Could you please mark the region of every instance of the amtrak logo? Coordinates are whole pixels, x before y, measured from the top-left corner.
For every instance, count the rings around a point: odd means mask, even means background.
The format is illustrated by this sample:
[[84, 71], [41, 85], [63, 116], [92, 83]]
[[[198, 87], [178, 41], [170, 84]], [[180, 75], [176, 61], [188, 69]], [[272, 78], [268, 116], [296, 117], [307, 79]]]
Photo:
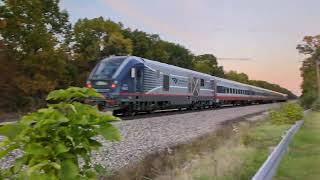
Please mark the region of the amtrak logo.
[[177, 78], [176, 78], [172, 78], [172, 80], [173, 80], [176, 85], [178, 80]]

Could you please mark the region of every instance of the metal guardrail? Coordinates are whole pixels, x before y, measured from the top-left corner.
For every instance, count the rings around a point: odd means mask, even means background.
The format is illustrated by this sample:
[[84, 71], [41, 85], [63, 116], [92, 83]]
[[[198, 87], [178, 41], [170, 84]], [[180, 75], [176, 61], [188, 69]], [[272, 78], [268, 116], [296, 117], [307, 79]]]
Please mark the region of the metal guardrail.
[[299, 120], [301, 121], [297, 121], [287, 132], [280, 142], [269, 156], [262, 166], [260, 168], [252, 179], [253, 180], [271, 180], [275, 174], [276, 170], [283, 155], [286, 151], [288, 147], [288, 145], [293, 135], [294, 135], [304, 122], [303, 120]]

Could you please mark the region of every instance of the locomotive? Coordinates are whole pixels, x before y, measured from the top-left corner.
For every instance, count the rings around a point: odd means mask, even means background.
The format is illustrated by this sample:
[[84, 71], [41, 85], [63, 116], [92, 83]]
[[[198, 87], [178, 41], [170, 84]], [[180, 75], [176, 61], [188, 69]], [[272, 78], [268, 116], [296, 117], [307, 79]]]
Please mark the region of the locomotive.
[[267, 103], [283, 101], [287, 100], [288, 95], [266, 89], [246, 84], [217, 77], [203, 73], [171, 65], [135, 56], [113, 56], [101, 60], [95, 67], [89, 76], [86, 85], [89, 88], [95, 88], [99, 93], [103, 94], [104, 98], [93, 98], [89, 101], [96, 104], [101, 108], [113, 111], [114, 114], [118, 114], [133, 115], [138, 112], [151, 112], [158, 110], [177, 108], [197, 109], [220, 106], [225, 104], [240, 105], [259, 103]]

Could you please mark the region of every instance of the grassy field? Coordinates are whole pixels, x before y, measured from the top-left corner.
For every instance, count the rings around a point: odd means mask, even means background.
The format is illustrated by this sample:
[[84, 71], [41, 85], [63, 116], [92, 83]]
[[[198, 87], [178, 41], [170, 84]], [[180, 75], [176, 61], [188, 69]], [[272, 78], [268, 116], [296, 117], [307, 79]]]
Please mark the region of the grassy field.
[[320, 113], [312, 113], [305, 118], [305, 122], [301, 129], [297, 133], [292, 140], [289, 146], [289, 150], [282, 160], [279, 167], [275, 178], [273, 179], [280, 180], [296, 180], [300, 179], [307, 180], [319, 180], [320, 178], [320, 125]]
[[257, 123], [242, 122], [233, 125], [233, 129], [236, 133], [226, 140], [216, 148], [213, 151], [205, 152], [198, 156], [193, 158], [189, 163], [185, 163], [185, 165], [179, 169], [172, 170], [157, 177], [158, 180], [170, 179], [185, 180], [208, 180], [215, 179], [219, 180], [244, 179], [250, 179], [255, 173], [265, 160], [270, 152], [271, 148], [279, 142], [286, 129], [290, 128], [290, 125], [276, 125], [272, 124], [268, 121], [255, 122]]

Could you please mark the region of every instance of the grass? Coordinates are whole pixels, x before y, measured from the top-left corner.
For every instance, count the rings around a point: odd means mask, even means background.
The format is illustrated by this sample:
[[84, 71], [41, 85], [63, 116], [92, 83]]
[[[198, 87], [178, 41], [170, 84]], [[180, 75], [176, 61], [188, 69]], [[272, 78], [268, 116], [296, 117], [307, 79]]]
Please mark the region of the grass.
[[104, 179], [128, 179], [145, 180], [149, 179], [164, 180], [172, 179], [181, 180], [204, 180], [219, 179], [223, 180], [240, 179], [250, 179], [255, 173], [265, 160], [270, 152], [270, 147], [276, 146], [284, 132], [292, 125], [275, 125], [267, 120], [261, 120], [253, 122], [243, 121], [237, 122], [229, 122], [225, 124], [217, 131], [213, 133], [194, 140], [191, 143], [179, 145], [168, 151], [161, 152], [147, 156], [143, 161], [131, 167], [127, 167], [122, 169], [111, 176]]
[[170, 179], [187, 180], [191, 179], [200, 180], [208, 180], [215, 179], [219, 180], [246, 179], [250, 179], [264, 162], [270, 152], [270, 147], [275, 146], [280, 140], [285, 130], [291, 126], [289, 125], [274, 125], [269, 122], [265, 121], [249, 125], [251, 124], [244, 122], [238, 124], [238, 133], [225, 142], [227, 143], [220, 146], [213, 152], [205, 154], [197, 160], [187, 169], [182, 170], [176, 177]]
[[289, 146], [289, 150], [287, 154], [283, 158], [279, 166], [275, 179], [280, 180], [293, 180], [297, 179], [312, 180], [316, 180], [320, 179], [320, 173], [319, 169], [320, 165], [320, 112], [314, 113], [309, 114], [305, 119], [305, 123], [297, 133], [292, 140]]

